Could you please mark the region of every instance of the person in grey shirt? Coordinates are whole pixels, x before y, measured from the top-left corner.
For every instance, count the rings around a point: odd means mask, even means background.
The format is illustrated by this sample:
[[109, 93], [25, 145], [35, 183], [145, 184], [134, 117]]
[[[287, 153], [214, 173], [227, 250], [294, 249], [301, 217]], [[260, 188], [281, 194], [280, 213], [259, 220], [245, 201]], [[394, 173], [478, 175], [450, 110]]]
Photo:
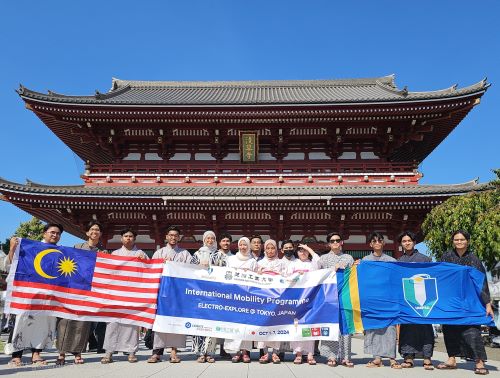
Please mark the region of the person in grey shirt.
[[[373, 355], [373, 360], [369, 362], [366, 366], [370, 368], [375, 368], [383, 366], [383, 362], [382, 358], [386, 357], [390, 359], [390, 367], [396, 369], [402, 369], [401, 365], [395, 360], [396, 354], [397, 335], [396, 326], [390, 326], [385, 328], [368, 330], [365, 331], [364, 346], [364, 353]], [[373, 232], [368, 238], [373, 252], [362, 259], [362, 261], [394, 262], [396, 261], [393, 257], [389, 256], [383, 252], [384, 243], [384, 236], [378, 232]]]
[[[351, 345], [352, 335], [339, 335], [339, 341], [321, 340], [320, 353], [326, 356], [328, 366], [334, 367], [338, 365], [339, 360], [343, 366], [351, 368], [355, 366], [351, 360]], [[342, 269], [349, 268], [354, 264], [354, 260], [351, 255], [343, 253], [342, 249], [343, 243], [343, 238], [339, 232], [330, 232], [327, 236], [326, 240], [330, 248], [329, 252], [321, 256], [319, 260], [319, 267], [322, 269], [326, 268], [331, 269], [341, 268]]]
[[[153, 353], [147, 361], [149, 363], [155, 363], [160, 362], [165, 348], [171, 348], [170, 361], [172, 363], [179, 363], [180, 359], [177, 355], [177, 348], [185, 348], [186, 344], [186, 335], [175, 334], [158, 332], [154, 332], [153, 341]], [[167, 245], [154, 253], [152, 259], [163, 259], [166, 263], [169, 261], [190, 264], [192, 259], [191, 254], [185, 249], [179, 246], [178, 243], [180, 240], [180, 230], [175, 226], [170, 226], [166, 231], [166, 237]]]

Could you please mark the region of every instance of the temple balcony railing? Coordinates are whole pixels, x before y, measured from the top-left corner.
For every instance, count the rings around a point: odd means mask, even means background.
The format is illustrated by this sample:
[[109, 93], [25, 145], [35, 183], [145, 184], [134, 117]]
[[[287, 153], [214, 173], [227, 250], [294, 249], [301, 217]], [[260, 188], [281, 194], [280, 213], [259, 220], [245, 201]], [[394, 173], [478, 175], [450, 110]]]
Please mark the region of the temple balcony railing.
[[413, 163], [397, 163], [359, 160], [353, 161], [329, 162], [310, 162], [303, 160], [299, 161], [290, 161], [282, 162], [270, 161], [247, 164], [236, 162], [225, 162], [219, 163], [210, 161], [177, 162], [163, 163], [144, 161], [110, 164], [94, 164], [87, 167], [86, 175], [99, 174], [134, 174], [139, 175], [143, 174], [158, 175], [194, 175], [198, 174], [211, 175], [245, 175], [268, 174], [281, 174], [285, 175], [302, 174], [333, 174], [356, 173], [386, 173], [390, 172], [414, 173], [418, 167]]

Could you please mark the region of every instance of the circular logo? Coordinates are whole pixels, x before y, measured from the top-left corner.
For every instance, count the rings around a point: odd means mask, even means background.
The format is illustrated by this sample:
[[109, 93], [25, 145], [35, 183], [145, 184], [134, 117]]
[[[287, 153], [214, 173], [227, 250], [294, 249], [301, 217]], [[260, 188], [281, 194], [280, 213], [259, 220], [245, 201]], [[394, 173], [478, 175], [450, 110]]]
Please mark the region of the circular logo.
[[252, 331], [251, 334], [254, 335], [257, 333], [254, 331]]
[[190, 327], [191, 329], [191, 323], [190, 322], [186, 322], [185, 325], [185, 327], [189, 329]]

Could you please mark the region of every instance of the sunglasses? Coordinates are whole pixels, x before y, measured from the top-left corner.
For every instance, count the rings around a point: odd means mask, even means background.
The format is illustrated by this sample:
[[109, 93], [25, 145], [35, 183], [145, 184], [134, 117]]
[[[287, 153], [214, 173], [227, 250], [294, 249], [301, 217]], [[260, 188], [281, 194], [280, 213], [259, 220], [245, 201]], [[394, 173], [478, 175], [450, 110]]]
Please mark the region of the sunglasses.
[[332, 243], [339, 243], [343, 240], [341, 239], [330, 239], [329, 242]]

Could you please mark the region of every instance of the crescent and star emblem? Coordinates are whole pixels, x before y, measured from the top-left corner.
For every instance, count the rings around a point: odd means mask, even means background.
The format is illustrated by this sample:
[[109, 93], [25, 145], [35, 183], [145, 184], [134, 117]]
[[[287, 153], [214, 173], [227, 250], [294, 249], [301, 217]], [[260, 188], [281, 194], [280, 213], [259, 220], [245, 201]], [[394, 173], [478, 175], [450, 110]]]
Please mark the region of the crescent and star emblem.
[[58, 276], [53, 276], [46, 273], [43, 269], [41, 265], [43, 258], [52, 253], [57, 253], [63, 255], [63, 253], [56, 249], [46, 249], [39, 252], [36, 256], [33, 263], [36, 273], [42, 277], [48, 279], [55, 279], [63, 275], [66, 276], [70, 276], [77, 271], [77, 263], [72, 259], [65, 256], [59, 259], [58, 263], [58, 272], [61, 274]]

